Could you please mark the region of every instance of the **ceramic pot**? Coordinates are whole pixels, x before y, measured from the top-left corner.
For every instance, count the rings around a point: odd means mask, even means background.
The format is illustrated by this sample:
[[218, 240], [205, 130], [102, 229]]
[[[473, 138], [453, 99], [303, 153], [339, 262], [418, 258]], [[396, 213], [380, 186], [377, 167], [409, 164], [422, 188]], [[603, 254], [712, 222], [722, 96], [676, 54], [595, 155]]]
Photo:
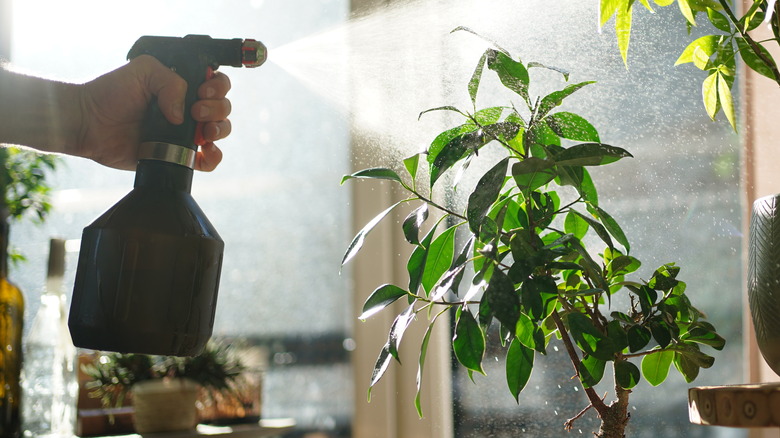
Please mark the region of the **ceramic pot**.
[[137, 433], [168, 432], [195, 429], [197, 422], [196, 401], [198, 397], [199, 385], [192, 380], [180, 378], [143, 381], [133, 386], [134, 425]]
[[774, 372], [780, 375], [780, 194], [759, 198], [754, 202], [750, 226], [749, 245], [748, 285], [749, 305], [759, 348], [767, 363]]

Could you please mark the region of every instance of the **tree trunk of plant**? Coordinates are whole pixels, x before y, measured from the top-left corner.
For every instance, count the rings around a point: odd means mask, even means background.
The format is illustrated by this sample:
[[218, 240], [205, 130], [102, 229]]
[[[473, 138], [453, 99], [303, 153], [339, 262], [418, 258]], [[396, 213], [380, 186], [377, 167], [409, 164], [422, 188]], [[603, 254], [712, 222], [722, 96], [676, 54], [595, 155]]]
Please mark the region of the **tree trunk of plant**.
[[602, 421], [598, 433], [595, 435], [600, 438], [625, 438], [625, 430], [629, 420], [628, 409], [628, 405], [630, 390], [624, 389], [616, 385], [617, 400], [614, 401], [599, 413]]

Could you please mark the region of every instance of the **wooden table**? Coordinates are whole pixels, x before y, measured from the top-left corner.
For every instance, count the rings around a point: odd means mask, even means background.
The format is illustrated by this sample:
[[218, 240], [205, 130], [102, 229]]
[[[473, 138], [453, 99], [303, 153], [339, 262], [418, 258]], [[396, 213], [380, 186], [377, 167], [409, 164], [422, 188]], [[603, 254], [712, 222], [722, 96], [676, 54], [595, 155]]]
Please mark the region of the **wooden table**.
[[184, 438], [211, 437], [246, 438], [274, 437], [289, 431], [295, 427], [295, 421], [290, 418], [283, 418], [279, 419], [264, 419], [256, 424], [244, 424], [229, 426], [220, 426], [198, 425], [196, 430], [175, 432], [125, 435], [114, 437], [115, 438]]

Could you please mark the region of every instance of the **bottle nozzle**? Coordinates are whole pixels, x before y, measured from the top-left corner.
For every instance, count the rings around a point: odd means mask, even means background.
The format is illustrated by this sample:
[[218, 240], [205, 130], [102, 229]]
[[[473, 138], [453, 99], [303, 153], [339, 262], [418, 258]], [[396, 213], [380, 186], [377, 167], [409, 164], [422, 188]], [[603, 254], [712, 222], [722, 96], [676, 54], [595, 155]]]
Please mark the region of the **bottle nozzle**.
[[267, 49], [264, 44], [253, 39], [245, 39], [242, 45], [242, 63], [244, 67], [253, 68], [258, 67], [266, 61], [267, 57]]

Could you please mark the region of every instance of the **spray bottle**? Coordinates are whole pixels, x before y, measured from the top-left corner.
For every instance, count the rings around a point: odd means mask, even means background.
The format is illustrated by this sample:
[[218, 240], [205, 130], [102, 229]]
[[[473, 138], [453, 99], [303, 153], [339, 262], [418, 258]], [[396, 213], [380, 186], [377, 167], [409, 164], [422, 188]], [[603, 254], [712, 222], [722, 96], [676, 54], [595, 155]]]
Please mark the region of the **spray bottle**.
[[196, 150], [201, 141], [200, 126], [188, 113], [197, 98], [197, 89], [220, 65], [257, 67], [266, 60], [266, 47], [256, 40], [216, 39], [203, 35], [189, 35], [182, 37], [141, 36], [128, 53], [128, 60], [144, 54], [153, 56], [184, 78], [188, 84], [185, 100], [185, 121], [179, 125], [169, 124], [154, 100], [150, 105], [143, 125], [134, 187], [131, 192], [84, 229], [68, 325], [75, 345], [83, 348], [149, 354], [188, 356], [199, 354], [211, 335], [214, 321], [224, 242], [190, 194]]

